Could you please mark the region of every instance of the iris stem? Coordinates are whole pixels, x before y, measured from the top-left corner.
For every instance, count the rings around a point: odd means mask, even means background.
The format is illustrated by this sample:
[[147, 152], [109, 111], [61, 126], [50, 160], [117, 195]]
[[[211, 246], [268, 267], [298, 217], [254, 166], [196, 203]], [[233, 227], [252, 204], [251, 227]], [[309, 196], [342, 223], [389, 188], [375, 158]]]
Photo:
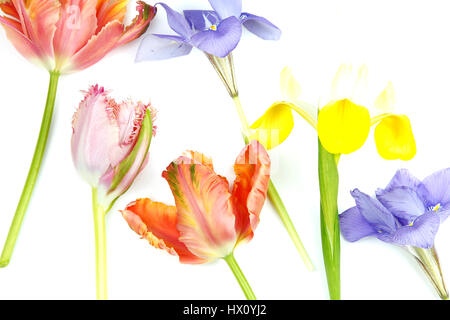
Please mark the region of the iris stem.
[[[281, 220], [293, 242], [303, 261], [308, 270], [311, 271], [315, 269], [308, 254], [304, 247], [302, 242], [299, 236], [284, 204], [271, 179], [269, 182], [268, 196], [275, 208]], [[249, 128], [248, 123], [246, 118], [238, 95], [235, 95], [233, 98], [242, 126], [243, 136], [245, 143], [249, 143]]]
[[232, 252], [231, 254], [225, 257], [224, 259], [227, 263], [237, 280], [247, 299], [248, 300], [256, 300], [256, 297], [247, 280], [245, 276], [239, 266]]
[[47, 99], [38, 139], [32, 161], [24, 187], [5, 243], [3, 249], [0, 259], [0, 267], [6, 267], [9, 263], [12, 256], [19, 232], [36, 183], [46, 147], [51, 124], [55, 101], [58, 82], [60, 74], [57, 70], [50, 72], [50, 78]]
[[92, 201], [94, 218], [95, 238], [96, 266], [96, 294], [97, 300], [107, 300], [107, 260], [105, 223], [105, 219], [106, 211], [102, 206], [98, 204], [97, 197], [97, 191], [94, 187], [92, 190]]

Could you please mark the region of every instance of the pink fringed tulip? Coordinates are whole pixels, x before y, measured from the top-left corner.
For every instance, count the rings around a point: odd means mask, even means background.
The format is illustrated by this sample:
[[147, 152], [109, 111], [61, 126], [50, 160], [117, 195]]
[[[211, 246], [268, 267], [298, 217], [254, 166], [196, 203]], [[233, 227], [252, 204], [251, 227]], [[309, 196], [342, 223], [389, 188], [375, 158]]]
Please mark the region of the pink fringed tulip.
[[129, 226], [137, 233], [148, 240], [155, 247], [166, 250], [173, 255], [177, 255], [181, 263], [199, 264], [222, 258], [227, 262], [236, 276], [248, 299], [256, 298], [233, 257], [234, 248], [240, 243], [251, 240], [254, 232], [259, 222], [259, 216], [266, 198], [270, 177], [270, 159], [263, 146], [255, 140], [246, 146], [237, 158], [234, 167], [236, 178], [231, 191], [227, 180], [214, 172], [211, 160], [199, 153], [191, 152], [172, 162], [163, 173], [163, 177], [167, 180], [175, 199], [176, 206], [170, 206], [147, 199], [140, 199], [128, 205], [122, 213]]
[[96, 63], [112, 50], [137, 38], [146, 31], [156, 12], [155, 8], [139, 0], [137, 7], [138, 15], [129, 26], [125, 27], [124, 22], [128, 0], [0, 0], [0, 24], [4, 27], [7, 37], [19, 52], [26, 58], [33, 62], [44, 66], [50, 73], [50, 81], [46, 105], [39, 135], [34, 155], [23, 191], [17, 207], [11, 227], [0, 258], [0, 268], [8, 265], [12, 255], [19, 231], [37, 179], [44, 154], [53, 112], [58, 82], [60, 75], [84, 69]]
[[0, 4], [0, 8], [6, 15], [0, 17], [0, 22], [4, 27], [8, 38], [16, 48], [25, 58], [43, 65], [50, 71], [56, 70], [60, 73], [66, 73], [84, 69], [94, 64], [104, 57], [107, 53], [117, 47], [135, 39], [145, 32], [156, 11], [153, 7], [139, 1], [137, 8], [139, 13], [130, 26], [125, 27], [123, 23], [126, 12], [127, 0], [66, 0], [62, 1], [52, 0], [3, 0]]
[[106, 299], [106, 261], [104, 217], [110, 209], [117, 198], [127, 191], [136, 177], [145, 165], [152, 136], [155, 132], [154, 122], [155, 110], [141, 102], [135, 103], [129, 100], [118, 103], [109, 97], [104, 89], [96, 85], [89, 89], [74, 116], [73, 122], [72, 155], [75, 166], [79, 173], [92, 186], [94, 217], [96, 236], [97, 288], [97, 299]]

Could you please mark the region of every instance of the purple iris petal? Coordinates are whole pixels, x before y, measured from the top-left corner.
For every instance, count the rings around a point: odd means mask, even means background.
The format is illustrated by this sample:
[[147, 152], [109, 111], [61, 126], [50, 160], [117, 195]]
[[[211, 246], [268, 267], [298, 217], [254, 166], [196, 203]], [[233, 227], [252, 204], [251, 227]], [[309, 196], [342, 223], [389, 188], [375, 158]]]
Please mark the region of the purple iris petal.
[[357, 188], [351, 192], [351, 194], [355, 200], [358, 209], [362, 216], [366, 219], [369, 224], [373, 226], [375, 230], [390, 233], [394, 232], [397, 228], [397, 224], [395, 219], [393, 215], [376, 199], [374, 199], [358, 190]]
[[421, 181], [414, 176], [406, 169], [399, 169], [391, 180], [386, 189], [388, 191], [392, 190], [393, 188], [402, 187], [409, 187], [413, 189], [416, 189], [421, 183]]
[[211, 25], [217, 25], [220, 21], [220, 19], [215, 11], [197, 10], [185, 10], [183, 13], [191, 28], [197, 31], [203, 31], [206, 29], [210, 28]]
[[352, 242], [359, 240], [362, 238], [375, 235], [377, 233], [375, 229], [368, 223], [366, 219], [362, 216], [357, 207], [352, 207], [339, 215], [340, 228], [344, 237], [347, 241]]
[[163, 3], [158, 3], [155, 5], [160, 5], [165, 9], [167, 16], [168, 23], [171, 29], [181, 36], [185, 39], [189, 39], [191, 36], [193, 32], [188, 23], [183, 15], [176, 11], [172, 9], [167, 5]]
[[442, 206], [437, 210], [437, 213], [441, 220], [441, 223], [445, 221], [450, 215], [450, 202], [449, 204]]
[[148, 35], [143, 39], [137, 52], [136, 58], [136, 62], [146, 61], [151, 60], [162, 60], [181, 56], [189, 54], [192, 50], [192, 46], [188, 44], [183, 42], [181, 37], [160, 35]]
[[242, 0], [209, 0], [209, 2], [213, 9], [217, 12], [221, 19], [225, 19], [231, 16], [233, 16], [237, 18], [239, 17], [242, 11]]
[[400, 245], [408, 245], [423, 248], [431, 248], [433, 245], [435, 236], [439, 228], [440, 223], [440, 219], [436, 212], [430, 211], [420, 216], [414, 221], [412, 225], [404, 226], [401, 227], [395, 232], [391, 235], [390, 240], [393, 243]]
[[279, 40], [281, 36], [281, 30], [265, 18], [255, 15], [247, 13], [243, 13], [240, 18], [242, 23], [248, 30], [264, 40]]
[[429, 176], [424, 179], [422, 184], [419, 187], [420, 192], [424, 195], [429, 202], [429, 205], [435, 205], [439, 204], [441, 205], [445, 205], [450, 203], [450, 168], [449, 168], [436, 172]]
[[191, 43], [198, 48], [208, 53], [218, 57], [226, 57], [238, 44], [240, 40], [242, 32], [242, 28], [239, 20], [234, 17], [230, 17], [222, 21], [218, 26], [216, 30], [212, 30], [212, 29], [200, 32], [192, 36]]
[[377, 198], [392, 214], [398, 218], [405, 219], [409, 223], [414, 220], [418, 216], [424, 214], [427, 210], [424, 205], [423, 201], [416, 192], [416, 191], [408, 187], [399, 187], [389, 190], [391, 191], [379, 190], [377, 192]]

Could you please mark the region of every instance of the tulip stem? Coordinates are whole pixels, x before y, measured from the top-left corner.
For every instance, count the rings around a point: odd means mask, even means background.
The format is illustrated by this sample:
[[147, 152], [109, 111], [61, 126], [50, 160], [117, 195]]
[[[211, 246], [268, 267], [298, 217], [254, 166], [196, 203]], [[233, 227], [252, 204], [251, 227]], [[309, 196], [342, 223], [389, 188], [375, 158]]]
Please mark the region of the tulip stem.
[[227, 263], [231, 270], [235, 276], [247, 299], [248, 300], [256, 300], [256, 297], [251, 288], [245, 276], [239, 266], [232, 252], [231, 254], [225, 257], [224, 259]]
[[0, 259], [0, 268], [5, 267], [9, 264], [17, 239], [26, 211], [31, 198], [32, 194], [39, 172], [44, 154], [50, 129], [55, 101], [58, 82], [60, 74], [57, 70], [50, 72], [50, 79], [46, 104], [38, 139], [32, 161], [24, 187], [5, 243], [3, 249]]
[[107, 300], [107, 274], [106, 243], [105, 220], [106, 211], [102, 206], [98, 204], [97, 197], [97, 191], [94, 187], [92, 190], [92, 201], [94, 218], [95, 238], [96, 266], [96, 294], [97, 300]]
[[[314, 267], [308, 254], [304, 247], [302, 242], [299, 236], [284, 204], [271, 179], [269, 182], [268, 196], [275, 208], [282, 222], [302, 259], [306, 267], [309, 271], [313, 271]], [[241, 121], [243, 131], [243, 135], [245, 143], [249, 143], [249, 128], [248, 123], [246, 118], [238, 95], [233, 97], [239, 117]]]

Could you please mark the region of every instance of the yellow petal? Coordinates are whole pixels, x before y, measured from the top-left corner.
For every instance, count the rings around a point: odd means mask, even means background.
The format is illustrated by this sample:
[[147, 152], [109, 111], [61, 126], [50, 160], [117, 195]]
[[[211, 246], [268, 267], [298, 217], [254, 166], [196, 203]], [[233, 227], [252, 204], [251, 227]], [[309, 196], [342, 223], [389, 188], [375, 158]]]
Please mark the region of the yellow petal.
[[399, 159], [407, 161], [413, 158], [416, 153], [416, 145], [409, 118], [404, 115], [391, 115], [381, 120], [375, 129], [375, 140], [378, 152], [384, 159], [391, 160]]
[[280, 88], [282, 95], [284, 99], [292, 101], [292, 102], [299, 98], [299, 97], [301, 93], [301, 87], [300, 85], [297, 81], [292, 74], [292, 72], [291, 68], [287, 67], [285, 67], [282, 71], [280, 75]]
[[288, 137], [292, 130], [294, 125], [293, 117], [290, 104], [285, 102], [275, 102], [250, 128], [250, 140], [256, 139], [268, 150], [274, 148], [280, 144]]
[[335, 154], [349, 154], [359, 149], [366, 142], [370, 129], [371, 120], [369, 112], [365, 107], [358, 105], [347, 99], [343, 99], [329, 104], [322, 108], [318, 116], [318, 120], [317, 129], [320, 140], [324, 148], [329, 152]]
[[389, 112], [393, 110], [394, 109], [395, 101], [395, 91], [393, 86], [391, 82], [388, 82], [387, 86], [385, 88], [380, 94], [377, 98], [374, 105], [375, 108], [382, 112]]

